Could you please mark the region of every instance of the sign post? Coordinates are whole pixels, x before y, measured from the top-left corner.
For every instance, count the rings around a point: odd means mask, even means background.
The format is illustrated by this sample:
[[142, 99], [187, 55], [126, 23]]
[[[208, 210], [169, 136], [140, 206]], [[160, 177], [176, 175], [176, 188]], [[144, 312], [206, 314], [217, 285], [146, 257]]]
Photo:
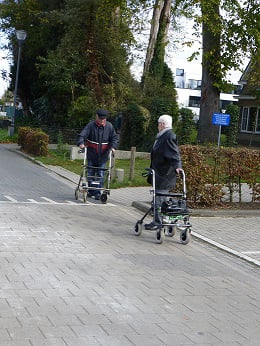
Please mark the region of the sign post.
[[219, 125], [218, 143], [218, 149], [220, 145], [221, 130], [221, 126], [228, 126], [230, 122], [230, 116], [229, 114], [221, 113], [214, 113], [212, 117], [212, 124], [217, 125]]

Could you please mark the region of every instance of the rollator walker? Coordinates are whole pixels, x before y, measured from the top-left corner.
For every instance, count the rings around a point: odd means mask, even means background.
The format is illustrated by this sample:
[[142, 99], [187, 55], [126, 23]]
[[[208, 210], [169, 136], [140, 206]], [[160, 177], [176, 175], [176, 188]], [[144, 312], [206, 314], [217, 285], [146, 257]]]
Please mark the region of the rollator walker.
[[177, 230], [180, 232], [180, 242], [185, 245], [189, 243], [191, 238], [191, 228], [192, 226], [189, 220], [190, 218], [191, 210], [187, 208], [186, 201], [187, 197], [186, 184], [186, 180], [184, 171], [181, 172], [180, 177], [182, 180], [182, 193], [174, 193], [164, 194], [156, 192], [155, 181], [155, 170], [146, 168], [147, 172], [142, 175], [145, 176], [152, 175], [152, 190], [149, 191], [153, 195], [152, 199], [151, 206], [144, 215], [141, 219], [136, 222], [134, 230], [136, 236], [140, 236], [142, 232], [143, 228], [143, 222], [145, 218], [149, 215], [153, 215], [153, 220], [155, 224], [156, 205], [155, 201], [157, 196], [165, 197], [165, 202], [164, 200], [159, 211], [161, 222], [155, 230], [148, 230], [151, 232], [155, 232], [155, 242], [160, 244], [165, 240], [165, 236], [172, 237], [175, 235]]
[[[112, 149], [109, 153], [108, 166], [107, 168], [101, 168], [87, 165], [87, 148], [83, 148], [78, 151], [80, 153], [84, 153], [83, 164], [83, 169], [81, 174], [79, 180], [78, 184], [75, 190], [75, 199], [78, 200], [80, 193], [82, 194], [84, 203], [87, 201], [87, 197], [90, 197], [94, 191], [100, 192], [100, 200], [103, 204], [107, 202], [108, 195], [110, 195], [111, 170], [112, 164]], [[104, 171], [103, 178], [97, 175], [98, 171]], [[94, 172], [94, 175], [90, 175], [88, 171]]]

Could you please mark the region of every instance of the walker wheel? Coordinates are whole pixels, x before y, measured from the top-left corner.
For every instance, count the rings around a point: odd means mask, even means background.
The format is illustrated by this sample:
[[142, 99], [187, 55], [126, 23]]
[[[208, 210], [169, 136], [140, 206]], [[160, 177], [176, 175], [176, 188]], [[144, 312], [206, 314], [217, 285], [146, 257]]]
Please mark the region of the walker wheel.
[[100, 199], [102, 203], [106, 203], [107, 201], [107, 194], [106, 193], [102, 193], [100, 197]]
[[176, 231], [177, 227], [175, 226], [168, 226], [166, 230], [167, 233], [165, 234], [169, 237], [173, 237], [176, 233]]
[[75, 190], [75, 199], [78, 200], [79, 198], [79, 190], [78, 186]]
[[141, 221], [137, 221], [137, 223], [135, 225], [134, 231], [136, 236], [140, 236], [142, 232], [142, 223]]
[[157, 244], [161, 244], [164, 241], [165, 235], [164, 229], [160, 229], [156, 231], [155, 234], [155, 240]]
[[191, 238], [191, 233], [190, 235], [191, 230], [190, 228], [186, 228], [186, 229], [181, 231], [180, 234], [180, 242], [185, 245], [189, 243]]

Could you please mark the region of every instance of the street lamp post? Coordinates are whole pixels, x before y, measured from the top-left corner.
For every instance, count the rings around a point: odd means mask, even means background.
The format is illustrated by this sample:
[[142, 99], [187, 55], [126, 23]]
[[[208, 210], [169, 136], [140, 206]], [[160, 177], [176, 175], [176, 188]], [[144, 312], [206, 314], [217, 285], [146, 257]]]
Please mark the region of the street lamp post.
[[15, 114], [16, 106], [16, 102], [18, 85], [18, 81], [20, 64], [21, 49], [22, 45], [25, 40], [27, 36], [27, 35], [26, 31], [22, 30], [16, 30], [16, 37], [18, 41], [18, 57], [17, 62], [16, 77], [15, 81], [14, 98], [13, 109], [11, 126], [9, 130], [9, 135], [12, 136], [14, 135]]

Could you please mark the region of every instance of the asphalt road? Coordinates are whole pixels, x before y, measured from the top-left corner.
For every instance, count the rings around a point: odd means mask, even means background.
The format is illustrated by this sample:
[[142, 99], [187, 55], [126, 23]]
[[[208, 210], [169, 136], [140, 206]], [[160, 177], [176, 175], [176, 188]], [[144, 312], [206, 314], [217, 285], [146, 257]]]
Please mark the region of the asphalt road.
[[140, 237], [134, 236], [133, 227], [141, 212], [112, 198], [106, 205], [93, 200], [85, 204], [74, 199], [75, 185], [0, 145], [0, 346], [32, 346], [137, 345], [170, 345], [242, 345], [248, 346], [259, 345], [260, 329], [260, 279], [258, 267], [195, 238], [187, 245], [182, 245], [176, 237], [168, 239], [161, 245], [155, 244], [152, 232]]

